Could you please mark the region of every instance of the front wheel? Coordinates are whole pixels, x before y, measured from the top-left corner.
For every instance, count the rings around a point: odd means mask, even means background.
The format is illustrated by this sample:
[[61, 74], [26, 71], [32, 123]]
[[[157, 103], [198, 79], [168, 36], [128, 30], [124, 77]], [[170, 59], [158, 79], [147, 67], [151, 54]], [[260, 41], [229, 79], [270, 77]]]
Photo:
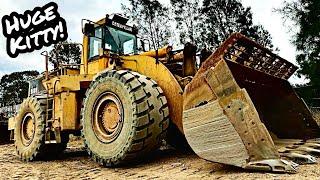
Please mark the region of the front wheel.
[[166, 99], [161, 89], [156, 82], [147, 77], [134, 72], [126, 71], [109, 71], [99, 76], [91, 85], [87, 91], [82, 112], [82, 123], [83, 127], [82, 132], [88, 152], [94, 160], [106, 166], [110, 166], [119, 164], [130, 161], [147, 154], [159, 147], [167, 129], [169, 121], [169, 113]]

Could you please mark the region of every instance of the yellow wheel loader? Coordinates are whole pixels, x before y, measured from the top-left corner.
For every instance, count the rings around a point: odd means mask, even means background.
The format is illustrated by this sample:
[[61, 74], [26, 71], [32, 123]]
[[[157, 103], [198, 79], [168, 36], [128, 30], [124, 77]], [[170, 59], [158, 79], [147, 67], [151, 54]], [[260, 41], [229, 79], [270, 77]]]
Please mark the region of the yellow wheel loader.
[[[166, 137], [173, 146], [179, 144], [176, 137], [183, 137], [198, 156], [209, 161], [232, 165], [248, 169], [282, 172], [295, 172], [298, 164], [316, 162], [315, 157], [320, 151], [320, 131], [309, 110], [302, 100], [298, 97], [287, 80], [295, 71], [297, 67], [237, 32], [233, 34], [213, 53], [208, 57], [202, 55], [200, 68], [197, 68], [196, 48], [189, 43], [182, 51], [174, 51], [168, 46], [161, 49], [138, 53], [136, 29], [126, 24], [128, 20], [115, 14], [96, 22], [86, 20], [83, 24], [83, 48], [81, 64], [59, 65], [57, 69], [46, 71], [44, 75], [30, 82], [29, 96], [22, 104], [15, 123], [14, 135], [17, 152], [22, 160], [29, 161], [59, 153], [65, 149], [69, 134], [82, 134], [88, 152], [94, 161], [107, 166], [115, 166], [142, 158], [160, 146], [162, 140]], [[169, 133], [165, 136], [169, 126]]]

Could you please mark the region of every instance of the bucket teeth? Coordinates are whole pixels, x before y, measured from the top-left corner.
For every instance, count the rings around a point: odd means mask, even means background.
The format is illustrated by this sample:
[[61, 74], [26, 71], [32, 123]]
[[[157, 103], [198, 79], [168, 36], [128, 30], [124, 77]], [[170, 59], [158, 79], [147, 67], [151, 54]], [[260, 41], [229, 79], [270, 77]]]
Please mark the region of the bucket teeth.
[[316, 149], [320, 149], [320, 143], [308, 142], [306, 142], [305, 145], [309, 147], [315, 148]]
[[316, 157], [312, 156], [313, 155], [304, 154], [300, 152], [292, 152], [288, 151], [290, 152], [280, 152], [280, 156], [286, 158], [287, 158], [299, 164], [313, 164], [317, 163], [317, 161]]
[[307, 140], [307, 141], [296, 139], [277, 139], [274, 141], [280, 155], [280, 156], [291, 160], [300, 164], [312, 164], [317, 163], [317, 159], [314, 155], [319, 156], [320, 154], [320, 146], [319, 141], [313, 140]]
[[304, 146], [317, 149], [320, 149], [320, 141], [314, 140], [307, 140], [307, 141], [296, 139], [279, 139], [281, 140], [276, 140], [274, 141], [276, 145], [281, 146], [287, 145], [290, 146]]
[[299, 144], [304, 143], [304, 141], [300, 139], [278, 139], [274, 140], [274, 143], [278, 144], [276, 145], [281, 144]]
[[308, 146], [303, 145], [301, 146], [300, 146], [294, 149], [301, 151], [304, 151], [311, 154], [318, 155], [319, 157], [320, 153], [320, 150], [318, 149], [313, 148]]
[[316, 143], [320, 144], [320, 138], [315, 138], [317, 139], [310, 139], [306, 140], [306, 142], [315, 143]]
[[[298, 151], [303, 154], [311, 154], [316, 156], [320, 156], [320, 150], [309, 146], [304, 144], [302, 145], [290, 145], [283, 147], [282, 148], [284, 148], [289, 151]], [[279, 149], [282, 149], [280, 148], [277, 150], [280, 152], [284, 152], [284, 151]]]
[[281, 159], [265, 159], [267, 160], [263, 160], [251, 162], [248, 163], [245, 168], [248, 169], [258, 170], [265, 171], [281, 172], [292, 173], [296, 173], [297, 171], [298, 164], [294, 162]]

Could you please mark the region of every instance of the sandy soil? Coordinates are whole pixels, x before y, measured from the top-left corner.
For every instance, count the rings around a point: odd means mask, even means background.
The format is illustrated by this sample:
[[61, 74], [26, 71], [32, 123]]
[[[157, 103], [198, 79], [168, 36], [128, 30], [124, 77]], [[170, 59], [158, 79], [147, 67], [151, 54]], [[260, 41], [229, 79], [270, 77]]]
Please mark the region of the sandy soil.
[[132, 164], [125, 167], [113, 168], [105, 168], [92, 161], [87, 155], [82, 145], [81, 141], [70, 142], [67, 150], [58, 157], [53, 160], [30, 162], [21, 162], [16, 155], [13, 144], [0, 145], [0, 179], [75, 179], [197, 179], [201, 178], [206, 179], [300, 179], [320, 179], [320, 165], [306, 165], [300, 166], [297, 174], [277, 174], [246, 171], [242, 169], [215, 163], [208, 162], [199, 158], [195, 155], [191, 153], [184, 153], [168, 148], [163, 148], [155, 153], [148, 159], [136, 164]]

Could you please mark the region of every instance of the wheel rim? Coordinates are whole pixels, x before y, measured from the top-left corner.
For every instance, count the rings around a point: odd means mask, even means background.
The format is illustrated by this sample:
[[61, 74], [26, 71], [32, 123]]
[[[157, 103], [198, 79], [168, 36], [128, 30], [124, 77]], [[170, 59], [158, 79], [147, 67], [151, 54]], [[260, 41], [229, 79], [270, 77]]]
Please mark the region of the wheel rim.
[[22, 142], [25, 146], [29, 146], [31, 143], [34, 137], [35, 127], [34, 125], [35, 121], [34, 115], [30, 112], [26, 114], [25, 115], [23, 118], [21, 131], [22, 141]]
[[94, 104], [93, 108], [92, 117], [92, 128], [96, 136], [101, 142], [105, 143], [109, 143], [115, 140], [119, 135], [121, 131], [123, 124], [123, 107], [121, 102], [117, 95], [111, 92], [106, 92], [104, 93], [98, 97]]

